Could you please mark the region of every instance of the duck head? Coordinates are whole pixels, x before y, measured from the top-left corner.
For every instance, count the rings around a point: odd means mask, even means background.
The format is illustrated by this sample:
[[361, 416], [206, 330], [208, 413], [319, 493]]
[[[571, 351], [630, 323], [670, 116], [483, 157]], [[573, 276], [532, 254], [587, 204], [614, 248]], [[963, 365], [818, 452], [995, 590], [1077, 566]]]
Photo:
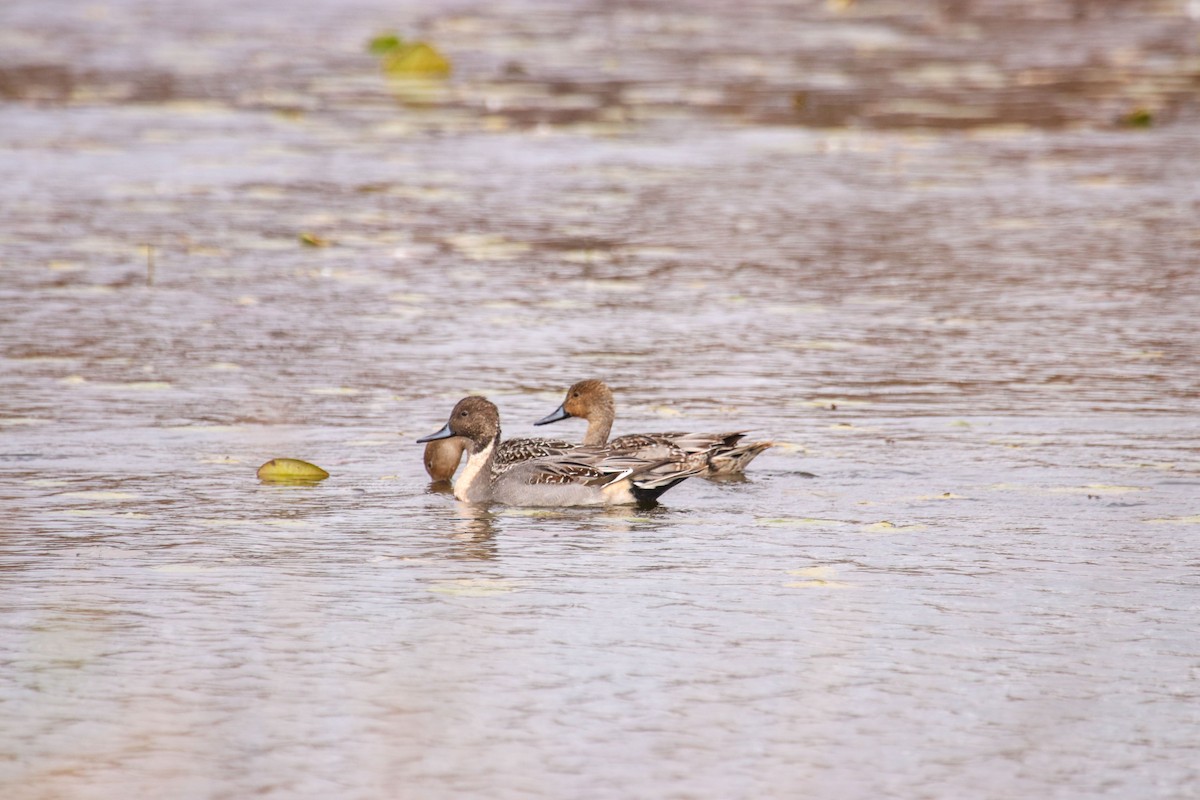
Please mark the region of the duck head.
[[590, 420], [595, 415], [606, 416], [611, 419], [615, 413], [615, 405], [612, 392], [603, 381], [592, 379], [577, 382], [568, 389], [563, 403], [551, 414], [533, 423], [535, 425], [543, 425], [573, 417], [579, 417]]
[[499, 412], [496, 406], [485, 398], [477, 396], [469, 396], [461, 400], [455, 405], [445, 426], [437, 432], [418, 439], [417, 443], [425, 443], [455, 437], [461, 437], [467, 441], [469, 450], [472, 454], [480, 452], [500, 436]]

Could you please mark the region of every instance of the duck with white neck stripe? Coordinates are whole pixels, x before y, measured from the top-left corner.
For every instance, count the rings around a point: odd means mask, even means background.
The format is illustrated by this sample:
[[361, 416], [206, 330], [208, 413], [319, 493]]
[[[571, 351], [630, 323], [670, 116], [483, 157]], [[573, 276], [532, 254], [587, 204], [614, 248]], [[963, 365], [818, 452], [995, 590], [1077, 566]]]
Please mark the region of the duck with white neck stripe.
[[535, 458], [512, 464], [504, 472], [495, 469], [497, 451], [500, 445], [500, 422], [498, 408], [483, 397], [472, 396], [459, 400], [442, 430], [417, 440], [420, 444], [458, 437], [464, 441], [468, 461], [454, 484], [454, 496], [463, 502], [535, 506], [651, 504], [666, 491], [689, 477], [702, 474], [709, 468], [704, 454], [685, 455], [681, 458], [649, 459], [607, 448], [577, 447], [565, 453]]

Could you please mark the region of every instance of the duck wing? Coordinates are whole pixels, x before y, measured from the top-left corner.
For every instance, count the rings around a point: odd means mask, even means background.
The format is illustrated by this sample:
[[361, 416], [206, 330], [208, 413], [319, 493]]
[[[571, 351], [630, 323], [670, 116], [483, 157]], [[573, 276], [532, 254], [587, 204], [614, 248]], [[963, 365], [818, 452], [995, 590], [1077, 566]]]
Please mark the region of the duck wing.
[[577, 449], [578, 445], [564, 440], [540, 438], [516, 438], [505, 440], [499, 445], [492, 470], [497, 474], [506, 472], [516, 465], [529, 460], [564, 454], [572, 450]]

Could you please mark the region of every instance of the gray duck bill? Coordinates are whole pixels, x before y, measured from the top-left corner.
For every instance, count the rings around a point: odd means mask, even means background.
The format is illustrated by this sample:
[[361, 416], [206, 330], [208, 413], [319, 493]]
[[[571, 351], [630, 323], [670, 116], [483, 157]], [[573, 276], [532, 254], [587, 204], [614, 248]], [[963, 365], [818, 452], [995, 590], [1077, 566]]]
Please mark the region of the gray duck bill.
[[454, 437], [455, 435], [451, 430], [449, 422], [448, 422], [443, 428], [436, 432], [416, 440], [417, 443], [424, 443], [436, 440], [450, 438]]
[[573, 415], [569, 413], [560, 404], [560, 407], [550, 414], [543, 418], [533, 423], [536, 426], [543, 425], [562, 420], [572, 417]]

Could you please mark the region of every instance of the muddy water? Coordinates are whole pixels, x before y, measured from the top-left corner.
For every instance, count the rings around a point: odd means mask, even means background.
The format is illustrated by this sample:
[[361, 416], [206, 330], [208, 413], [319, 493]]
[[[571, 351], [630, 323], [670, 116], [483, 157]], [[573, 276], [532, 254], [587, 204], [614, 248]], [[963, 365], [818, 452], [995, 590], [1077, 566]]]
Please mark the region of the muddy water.
[[[699, 3], [688, 8], [596, 5], [356, 3], [260, 4], [10, 3], [0, 9], [0, 506], [0, 781], [6, 798], [247, 797], [1189, 797], [1199, 781], [1200, 425], [1197, 421], [1200, 205], [1197, 21], [1181, 3], [941, 3], [917, 12], [885, 3]], [[553, 409], [572, 380], [605, 377], [618, 392], [618, 430], [747, 428], [779, 442], [737, 483], [685, 482], [649, 510], [471, 510], [428, 485], [413, 438], [440, 428], [453, 401], [472, 390], [495, 399], [513, 436]], [[388, 27], [431, 38], [457, 65], [446, 83], [387, 82], [362, 44]], [[333, 473], [316, 487], [259, 485], [254, 468], [277, 455], [309, 459]]]

